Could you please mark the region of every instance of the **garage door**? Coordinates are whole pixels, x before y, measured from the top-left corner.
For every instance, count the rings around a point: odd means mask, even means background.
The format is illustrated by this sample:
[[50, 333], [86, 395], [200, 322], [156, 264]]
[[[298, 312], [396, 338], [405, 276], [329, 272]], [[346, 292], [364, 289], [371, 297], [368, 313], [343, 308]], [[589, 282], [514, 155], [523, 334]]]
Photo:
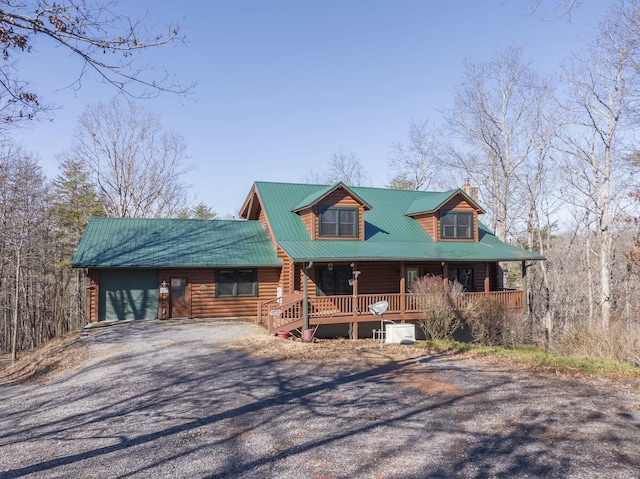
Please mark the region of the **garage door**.
[[158, 317], [158, 288], [159, 274], [158, 270], [101, 270], [99, 282], [99, 321], [112, 320], [149, 319]]

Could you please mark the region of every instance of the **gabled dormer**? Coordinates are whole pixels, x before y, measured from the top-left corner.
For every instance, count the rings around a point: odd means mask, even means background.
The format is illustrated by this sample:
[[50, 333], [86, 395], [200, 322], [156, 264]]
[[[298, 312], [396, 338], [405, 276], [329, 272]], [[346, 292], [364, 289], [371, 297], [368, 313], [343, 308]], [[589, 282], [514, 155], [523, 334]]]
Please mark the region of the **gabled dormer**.
[[413, 218], [431, 237], [435, 241], [458, 241], [477, 242], [479, 238], [478, 216], [485, 212], [470, 195], [461, 189], [456, 189], [445, 192], [428, 195], [413, 201], [407, 210], [406, 216]]
[[344, 183], [340, 182], [334, 185], [321, 188], [306, 197], [295, 206], [292, 212], [300, 216], [312, 240], [364, 240], [364, 212], [372, 208], [348, 187]]

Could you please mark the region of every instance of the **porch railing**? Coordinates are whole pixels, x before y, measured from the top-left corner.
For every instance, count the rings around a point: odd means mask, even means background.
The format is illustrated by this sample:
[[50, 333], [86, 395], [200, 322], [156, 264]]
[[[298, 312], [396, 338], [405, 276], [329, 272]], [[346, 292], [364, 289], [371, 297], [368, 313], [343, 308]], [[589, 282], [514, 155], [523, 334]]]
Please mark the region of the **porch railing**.
[[[348, 322], [348, 318], [352, 316], [354, 321], [373, 320], [364, 316], [370, 314], [369, 306], [379, 301], [387, 301], [389, 305], [386, 314], [400, 316], [406, 314], [415, 315], [421, 311], [420, 306], [419, 295], [411, 293], [390, 293], [386, 294], [367, 294], [355, 296], [334, 296], [308, 297], [309, 318], [314, 320], [314, 324], [322, 323], [322, 319], [331, 318], [344, 318], [344, 322]], [[304, 319], [304, 300], [298, 294], [290, 298], [279, 298], [260, 303], [258, 307], [258, 322], [266, 326], [271, 333], [292, 326]], [[503, 304], [510, 310], [524, 310], [524, 291], [494, 291], [492, 292], [480, 292], [466, 293], [456, 306], [459, 309], [464, 309], [481, 298], [486, 297], [491, 297]]]

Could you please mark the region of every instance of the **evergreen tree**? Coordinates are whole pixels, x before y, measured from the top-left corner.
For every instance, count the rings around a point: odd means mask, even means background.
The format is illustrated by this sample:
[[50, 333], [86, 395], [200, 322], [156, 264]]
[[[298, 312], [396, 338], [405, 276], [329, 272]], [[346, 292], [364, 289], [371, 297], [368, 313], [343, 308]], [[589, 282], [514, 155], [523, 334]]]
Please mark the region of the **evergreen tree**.
[[103, 209], [96, 192], [95, 185], [91, 182], [90, 174], [83, 162], [73, 158], [67, 158], [60, 162], [60, 173], [53, 181], [53, 190], [51, 212], [56, 228], [56, 235], [60, 245], [60, 259], [63, 264], [70, 266], [73, 255], [81, 239], [90, 217], [103, 215]]

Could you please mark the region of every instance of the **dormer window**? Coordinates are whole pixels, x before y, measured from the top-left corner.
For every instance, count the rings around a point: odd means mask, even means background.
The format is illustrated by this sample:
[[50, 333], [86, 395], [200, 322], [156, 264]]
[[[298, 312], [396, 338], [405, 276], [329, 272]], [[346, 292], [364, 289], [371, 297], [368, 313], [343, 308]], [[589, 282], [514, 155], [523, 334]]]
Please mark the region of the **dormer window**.
[[358, 210], [355, 208], [321, 207], [319, 211], [319, 236], [324, 237], [345, 237], [350, 238], [357, 237]]
[[441, 239], [473, 239], [473, 213], [468, 212], [450, 211], [443, 211], [440, 216], [441, 232]]

